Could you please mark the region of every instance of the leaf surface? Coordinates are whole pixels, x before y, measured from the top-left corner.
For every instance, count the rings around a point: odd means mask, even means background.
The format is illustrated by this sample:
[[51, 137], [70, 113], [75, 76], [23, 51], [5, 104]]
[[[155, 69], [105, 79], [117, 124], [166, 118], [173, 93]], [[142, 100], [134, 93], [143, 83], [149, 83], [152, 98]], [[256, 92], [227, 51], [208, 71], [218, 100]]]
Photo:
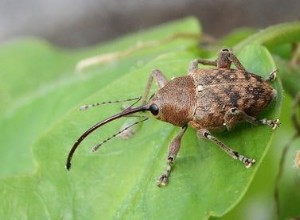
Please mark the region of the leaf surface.
[[[54, 61], [45, 66], [41, 65], [39, 73], [33, 71], [31, 77], [36, 77], [46, 69], [57, 68], [56, 74], [39, 79], [33, 88], [24, 82], [24, 87], [19, 89], [17, 85], [9, 85], [3, 90], [8, 94], [12, 92], [14, 98], [5, 97], [7, 105], [2, 123], [6, 136], [2, 140], [1, 153], [6, 171], [1, 170], [3, 178], [0, 183], [0, 194], [2, 199], [0, 203], [0, 219], [20, 218], [35, 219], [141, 219], [204, 219], [210, 216], [221, 216], [237, 204], [245, 193], [259, 166], [269, 146], [273, 132], [267, 127], [244, 124], [229, 132], [217, 133], [217, 137], [230, 146], [243, 154], [256, 159], [257, 163], [250, 169], [245, 169], [242, 164], [230, 158], [215, 145], [207, 141], [198, 139], [194, 130], [189, 129], [183, 138], [182, 147], [176, 161], [169, 185], [164, 188], [157, 188], [156, 179], [164, 170], [168, 148], [168, 144], [180, 129], [152, 118], [143, 124], [141, 128], [133, 138], [126, 140], [113, 139], [105, 145], [95, 154], [90, 152], [90, 147], [118, 131], [122, 121], [114, 123], [104, 127], [84, 141], [74, 156], [72, 169], [69, 173], [63, 168], [67, 154], [77, 137], [93, 124], [111, 115], [120, 111], [120, 106], [114, 105], [92, 109], [87, 112], [79, 112], [77, 107], [82, 104], [141, 96], [144, 90], [150, 71], [157, 67], [169, 77], [184, 75], [191, 60], [197, 57], [196, 50], [197, 44], [190, 40], [181, 40], [160, 51], [153, 48], [148, 51], [143, 51], [91, 70], [84, 75], [69, 75], [71, 68], [82, 55], [65, 55], [61, 58], [61, 52], [52, 55], [54, 60], [60, 60], [62, 67], [57, 67]], [[237, 54], [243, 65], [250, 71], [266, 77], [275, 67], [271, 56], [265, 48], [257, 45], [249, 45]], [[260, 116], [271, 118], [278, 118], [281, 101], [281, 87], [278, 81], [273, 84], [278, 92], [277, 100]], [[178, 27], [190, 28], [197, 32], [195, 20], [186, 20], [178, 23]], [[28, 165], [34, 157], [36, 171], [25, 175], [15, 175], [25, 171], [19, 167], [33, 168]], [[17, 157], [27, 152], [32, 143], [33, 156], [23, 161]], [[36, 84], [50, 89], [41, 94]], [[30, 99], [17, 107], [16, 99]], [[138, 60], [142, 60], [144, 64], [131, 68]], [[160, 28], [158, 33], [164, 33], [169, 29]], [[33, 66], [34, 60], [28, 60], [29, 65]], [[14, 81], [7, 76], [6, 82]], [[50, 53], [48, 48], [42, 53]], [[9, 113], [10, 105], [14, 111]]]

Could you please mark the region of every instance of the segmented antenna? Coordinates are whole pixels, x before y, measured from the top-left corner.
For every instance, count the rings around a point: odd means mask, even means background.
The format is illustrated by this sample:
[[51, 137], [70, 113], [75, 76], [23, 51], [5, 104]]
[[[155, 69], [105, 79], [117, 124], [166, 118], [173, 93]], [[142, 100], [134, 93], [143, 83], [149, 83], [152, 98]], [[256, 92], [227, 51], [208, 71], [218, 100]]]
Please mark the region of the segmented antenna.
[[149, 119], [148, 117], [144, 116], [139, 116], [143, 118], [142, 119], [136, 122], [135, 122], [128, 126], [123, 129], [122, 129], [116, 133], [104, 140], [100, 143], [96, 145], [92, 148], [92, 152], [96, 152], [102, 145], [109, 141], [113, 138], [125, 131], [134, 126], [138, 124], [139, 123], [143, 122]]
[[82, 111], [95, 107], [102, 105], [109, 104], [113, 104], [117, 103], [128, 102], [132, 101], [137, 100], [137, 101], [133, 103], [130, 107], [131, 107], [137, 103], [137, 102], [141, 100], [142, 97], [141, 96], [136, 98], [131, 98], [123, 100], [108, 101], [99, 103], [88, 104], [84, 105], [81, 106], [80, 109]]

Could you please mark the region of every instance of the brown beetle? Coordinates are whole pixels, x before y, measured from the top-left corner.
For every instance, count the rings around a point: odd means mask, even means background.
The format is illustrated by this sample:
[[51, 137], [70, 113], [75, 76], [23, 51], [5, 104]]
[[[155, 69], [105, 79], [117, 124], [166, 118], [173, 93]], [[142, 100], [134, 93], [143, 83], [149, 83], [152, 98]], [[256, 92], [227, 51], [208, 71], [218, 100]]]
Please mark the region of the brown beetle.
[[[144, 95], [141, 100], [142, 105], [138, 107], [130, 107], [117, 114], [110, 117], [94, 125], [80, 136], [73, 146], [69, 153], [66, 164], [68, 171], [71, 167], [71, 159], [76, 149], [83, 140], [91, 133], [100, 127], [116, 119], [133, 114], [138, 112], [149, 111], [158, 119], [172, 124], [181, 127], [179, 134], [173, 139], [169, 146], [169, 151], [167, 159], [167, 166], [165, 170], [158, 180], [158, 186], [162, 186], [167, 184], [171, 171], [172, 165], [180, 148], [182, 136], [184, 135], [188, 125], [196, 129], [198, 135], [212, 141], [233, 158], [239, 160], [248, 168], [254, 164], [255, 160], [246, 157], [233, 150], [215, 137], [211, 135], [210, 131], [223, 128], [231, 129], [238, 121], [247, 121], [254, 124], [261, 124], [269, 126], [274, 129], [280, 125], [279, 120], [257, 119], [255, 116], [263, 110], [272, 100], [276, 95], [276, 90], [271, 87], [268, 83], [272, 81], [276, 78], [276, 71], [273, 71], [266, 80], [255, 74], [247, 72], [234, 54], [227, 49], [222, 49], [219, 54], [217, 60], [213, 61], [198, 59], [193, 61], [190, 65], [188, 75], [174, 78], [169, 82], [159, 70], [152, 71], [147, 84]], [[147, 101], [153, 80], [156, 80], [160, 89]], [[215, 66], [217, 68], [207, 69], [198, 69], [198, 64]], [[231, 69], [230, 67], [233, 62], [237, 69]], [[100, 145], [93, 149], [96, 150]]]

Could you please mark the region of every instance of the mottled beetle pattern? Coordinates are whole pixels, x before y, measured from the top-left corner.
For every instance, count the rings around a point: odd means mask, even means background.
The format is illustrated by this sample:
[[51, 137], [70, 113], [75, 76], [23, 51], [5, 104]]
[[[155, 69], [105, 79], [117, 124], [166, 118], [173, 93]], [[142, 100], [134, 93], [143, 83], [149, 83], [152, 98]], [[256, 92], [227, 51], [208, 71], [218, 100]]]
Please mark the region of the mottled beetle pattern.
[[[265, 79], [253, 73], [248, 72], [233, 53], [227, 49], [222, 49], [215, 61], [200, 59], [195, 60], [190, 64], [187, 76], [177, 77], [169, 81], [166, 78], [159, 70], [152, 71], [146, 86], [145, 92], [141, 100], [142, 104], [138, 107], [128, 107], [121, 112], [97, 123], [81, 135], [75, 143], [69, 153], [66, 164], [67, 169], [71, 169], [71, 160], [75, 151], [81, 142], [91, 133], [100, 127], [116, 119], [139, 112], [149, 111], [158, 119], [172, 124], [181, 128], [178, 134], [170, 143], [166, 169], [158, 179], [158, 186], [163, 186], [167, 184], [169, 179], [172, 167], [181, 145], [181, 140], [188, 126], [196, 129], [198, 136], [212, 141], [234, 159], [241, 161], [247, 169], [255, 163], [255, 160], [247, 157], [235, 151], [211, 134], [211, 131], [223, 129], [230, 129], [236, 124], [241, 121], [246, 121], [253, 124], [261, 124], [276, 129], [280, 124], [278, 119], [258, 119], [256, 116], [269, 105], [276, 95], [276, 91], [270, 84], [276, 77], [276, 71], [271, 72], [269, 77]], [[157, 82], [159, 89], [148, 101], [148, 98], [153, 80]], [[214, 66], [214, 68], [206, 69], [202, 69], [198, 68], [198, 64]], [[233, 63], [237, 69], [230, 68]]]

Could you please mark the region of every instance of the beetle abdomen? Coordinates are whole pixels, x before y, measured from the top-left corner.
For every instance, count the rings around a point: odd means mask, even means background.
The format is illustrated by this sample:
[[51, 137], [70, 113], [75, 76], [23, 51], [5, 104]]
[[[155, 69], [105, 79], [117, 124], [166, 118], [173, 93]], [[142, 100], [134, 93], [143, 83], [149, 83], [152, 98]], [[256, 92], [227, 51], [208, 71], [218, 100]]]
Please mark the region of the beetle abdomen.
[[212, 69], [210, 70], [198, 70], [193, 76], [194, 82], [197, 89], [196, 98], [197, 102], [194, 117], [195, 120], [200, 127], [218, 128], [223, 126], [225, 113], [231, 108], [235, 107], [251, 116], [257, 115], [261, 111], [271, 102], [272, 98], [276, 95], [276, 91], [260, 76], [248, 72], [232, 69], [228, 70], [224, 69]]

